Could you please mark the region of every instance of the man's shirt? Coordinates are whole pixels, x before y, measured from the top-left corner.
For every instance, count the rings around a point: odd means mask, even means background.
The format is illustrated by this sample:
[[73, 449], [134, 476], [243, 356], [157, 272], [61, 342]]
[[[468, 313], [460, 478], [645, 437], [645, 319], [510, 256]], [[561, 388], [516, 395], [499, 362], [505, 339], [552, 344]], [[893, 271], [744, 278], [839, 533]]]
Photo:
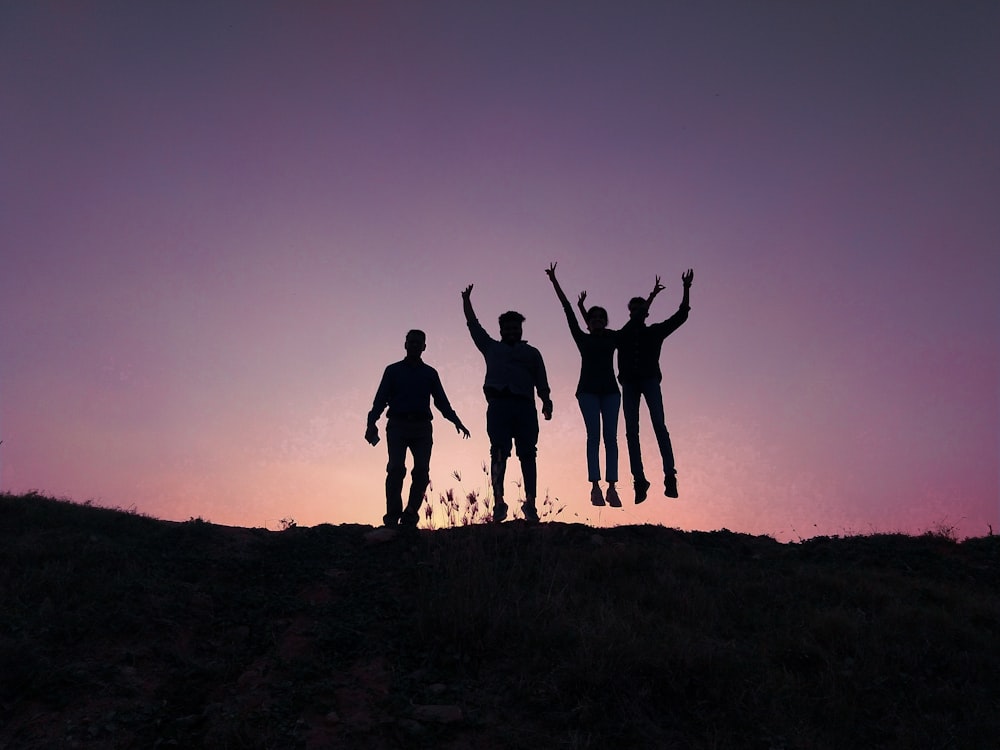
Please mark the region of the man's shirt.
[[652, 378], [658, 381], [662, 379], [659, 362], [663, 341], [687, 320], [690, 308], [683, 305], [676, 313], [665, 321], [647, 326], [644, 321], [629, 320], [617, 333], [618, 353], [619, 383], [636, 382]]
[[543, 360], [540, 351], [523, 340], [513, 345], [509, 345], [490, 337], [477, 319], [468, 322], [470, 333], [476, 346], [483, 355], [486, 363], [486, 372], [483, 392], [499, 394], [508, 393], [515, 396], [525, 397], [534, 401], [535, 390], [544, 404], [550, 400], [550, 390]]
[[404, 359], [386, 367], [374, 399], [372, 410], [369, 414], [369, 422], [376, 421], [388, 406], [388, 419], [398, 418], [411, 420], [418, 419], [432, 420], [430, 405], [431, 398], [436, 407], [448, 421], [457, 422], [458, 418], [445, 393], [438, 374], [436, 370], [420, 360], [413, 362]]

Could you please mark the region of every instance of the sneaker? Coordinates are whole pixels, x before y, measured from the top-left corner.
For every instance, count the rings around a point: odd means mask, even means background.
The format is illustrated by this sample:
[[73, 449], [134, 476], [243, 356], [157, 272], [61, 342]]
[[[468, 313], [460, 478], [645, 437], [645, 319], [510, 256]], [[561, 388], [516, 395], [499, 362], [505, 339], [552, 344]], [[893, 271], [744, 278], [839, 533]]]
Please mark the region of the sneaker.
[[635, 504], [639, 504], [645, 501], [650, 484], [645, 478], [641, 479], [634, 480], [635, 498]]
[[664, 493], [666, 497], [673, 498], [678, 498], [678, 490], [677, 486], [676, 475], [669, 475], [665, 477], [665, 488]]
[[613, 507], [618, 508], [622, 507], [622, 504], [615, 487], [609, 486], [606, 493], [607, 504]]
[[599, 486], [593, 486], [591, 493], [591, 497], [590, 497], [592, 505], [597, 506], [605, 506], [605, 500], [602, 492]]
[[537, 510], [533, 502], [525, 502], [522, 506], [522, 510], [526, 522], [531, 523], [538, 523], [539, 521]]
[[493, 523], [501, 523], [506, 519], [507, 515], [508, 507], [502, 500], [498, 500], [495, 504], [493, 514]]

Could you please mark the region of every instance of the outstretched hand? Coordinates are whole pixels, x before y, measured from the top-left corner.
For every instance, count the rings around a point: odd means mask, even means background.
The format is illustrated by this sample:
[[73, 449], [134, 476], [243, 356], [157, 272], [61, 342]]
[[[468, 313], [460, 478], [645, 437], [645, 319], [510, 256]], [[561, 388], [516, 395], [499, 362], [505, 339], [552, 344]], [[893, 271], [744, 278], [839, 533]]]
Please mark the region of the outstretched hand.
[[546, 274], [550, 280], [554, 282], [556, 279], [555, 275], [557, 263], [553, 261], [546, 270]]
[[656, 275], [653, 289], [651, 293], [650, 298], [654, 297], [660, 292], [666, 288], [661, 282], [661, 277], [658, 275]]
[[462, 299], [470, 299], [472, 290], [474, 285], [470, 283], [462, 292]]
[[580, 292], [578, 299], [578, 305], [583, 306], [587, 297], [587, 293], [585, 290]]
[[689, 269], [682, 274], [682, 282], [685, 287], [690, 287], [693, 281], [694, 275], [693, 269]]

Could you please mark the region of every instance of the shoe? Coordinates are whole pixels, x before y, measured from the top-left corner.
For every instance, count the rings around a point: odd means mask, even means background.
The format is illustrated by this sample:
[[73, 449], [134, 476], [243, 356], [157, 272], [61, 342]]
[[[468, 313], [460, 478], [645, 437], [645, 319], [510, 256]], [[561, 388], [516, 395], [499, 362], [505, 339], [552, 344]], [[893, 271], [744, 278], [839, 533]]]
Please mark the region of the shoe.
[[622, 504], [615, 487], [609, 486], [606, 493], [607, 504], [612, 507], [618, 508], [622, 507]]
[[539, 518], [536, 507], [533, 503], [525, 502], [522, 506], [522, 510], [526, 522], [531, 523], [539, 523]]
[[399, 521], [398, 517], [392, 515], [386, 514], [383, 518], [383, 523], [384, 527], [390, 528], [394, 528], [398, 526]]
[[678, 498], [678, 490], [677, 486], [676, 475], [669, 475], [665, 477], [665, 488], [664, 493], [666, 497], [673, 498]]
[[635, 504], [639, 504], [645, 501], [650, 484], [645, 478], [641, 479], [634, 480], [635, 498]]
[[399, 525], [403, 527], [416, 529], [418, 523], [418, 514], [410, 511], [404, 511], [400, 518]]
[[593, 486], [591, 493], [591, 501], [592, 505], [597, 506], [605, 506], [605, 500], [601, 490], [599, 486]]
[[493, 523], [501, 523], [506, 519], [507, 515], [508, 507], [502, 500], [498, 500], [495, 504], [493, 514]]

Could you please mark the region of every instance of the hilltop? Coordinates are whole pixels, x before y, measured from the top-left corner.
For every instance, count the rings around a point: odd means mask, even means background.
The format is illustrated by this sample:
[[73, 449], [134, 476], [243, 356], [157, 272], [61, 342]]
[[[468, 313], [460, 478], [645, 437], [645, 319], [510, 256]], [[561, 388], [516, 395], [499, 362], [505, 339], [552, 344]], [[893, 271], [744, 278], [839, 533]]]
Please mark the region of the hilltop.
[[1000, 738], [1000, 540], [994, 536], [958, 541], [941, 534], [818, 538], [791, 544], [729, 532], [683, 532], [653, 525], [597, 529], [578, 524], [475, 526], [405, 534], [387, 540], [363, 524], [270, 530], [218, 526], [199, 519], [179, 523], [31, 494], [0, 496], [0, 748], [535, 748], [750, 748], [764, 750], [868, 748], [986, 748]]

